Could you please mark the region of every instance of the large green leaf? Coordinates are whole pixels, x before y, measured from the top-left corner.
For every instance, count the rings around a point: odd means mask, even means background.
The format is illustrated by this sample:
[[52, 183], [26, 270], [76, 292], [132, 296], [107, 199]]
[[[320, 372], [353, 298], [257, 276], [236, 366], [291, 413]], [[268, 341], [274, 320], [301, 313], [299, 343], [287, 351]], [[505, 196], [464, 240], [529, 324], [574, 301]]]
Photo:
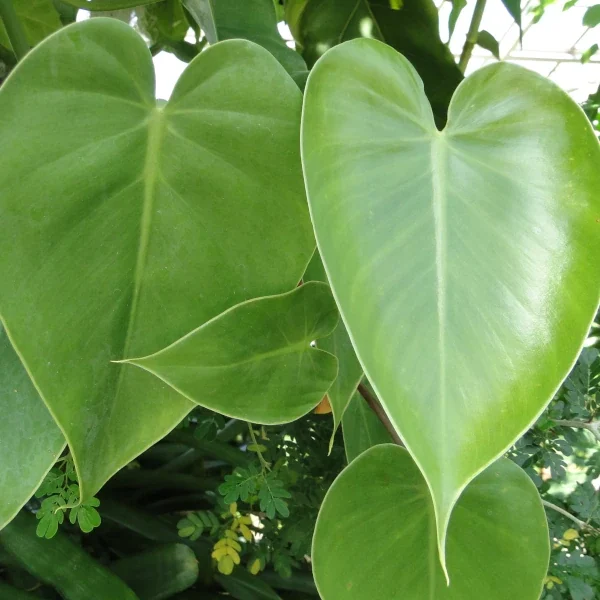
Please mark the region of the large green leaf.
[[64, 437], [52, 418], [31, 382], [1, 325], [0, 326], [0, 411], [2, 415], [0, 422], [0, 488], [1, 492], [0, 511], [0, 530], [8, 523], [33, 494], [62, 451], [65, 444]]
[[288, 72], [299, 84], [303, 85], [307, 75], [307, 67], [301, 56], [287, 45], [278, 32], [276, 15], [273, 0], [245, 0], [241, 2], [237, 0], [183, 0], [186, 8], [204, 31], [209, 43], [231, 39], [247, 39], [261, 45], [272, 53]]
[[78, 469], [84, 498], [94, 494], [113, 473], [173, 428], [194, 405], [152, 375], [136, 367], [111, 363], [124, 357], [143, 356], [159, 350], [230, 307], [251, 298], [284, 292], [296, 286], [314, 248], [304, 193], [298, 147], [301, 92], [276, 60], [265, 49], [246, 41], [226, 41], [204, 51], [186, 68], [167, 105], [155, 103], [152, 59], [142, 39], [126, 24], [102, 17], [69, 26], [47, 39], [22, 61], [0, 90], [0, 312], [13, 342], [41, 394], [65, 434]]
[[126, 361], [152, 373], [187, 398], [224, 415], [263, 424], [279, 424], [295, 420], [314, 408], [322, 399], [337, 375], [337, 360], [331, 353], [310, 346], [312, 342], [331, 333], [337, 325], [338, 313], [328, 285], [312, 281], [285, 294], [252, 300], [236, 306], [203, 325], [165, 349], [144, 358], [131, 358]]
[[424, 82], [426, 92], [434, 109], [435, 117], [441, 125], [445, 122], [447, 107], [453, 92], [463, 78], [449, 49], [440, 39], [437, 7], [432, 0], [404, 0], [399, 10], [392, 8], [390, 0], [292, 0], [286, 3], [286, 18], [305, 59], [310, 66], [331, 47], [354, 38], [374, 38], [385, 42], [405, 55], [413, 64]]
[[352, 461], [362, 453], [375, 445], [389, 443], [393, 441], [390, 435], [375, 413], [368, 405], [359, 392], [355, 392], [350, 401], [344, 413], [342, 420], [342, 425], [344, 444], [348, 462]]
[[448, 127], [438, 132], [419, 77], [408, 61], [388, 46], [372, 40], [354, 40], [331, 50], [314, 68], [308, 80], [302, 128], [303, 163], [312, 216], [320, 252], [341, 313], [361, 363], [391, 419], [426, 478], [434, 497], [442, 559], [444, 535], [453, 505], [468, 482], [510, 446], [535, 421], [575, 361], [598, 304], [599, 286], [596, 269], [600, 248], [597, 220], [600, 216], [600, 147], [581, 109], [562, 91], [541, 76], [511, 64], [495, 64], [479, 71], [460, 84], [450, 106]]
[[312, 555], [314, 576], [322, 600], [392, 600], [538, 600], [549, 561], [549, 536], [544, 512], [537, 490], [527, 475], [508, 459], [502, 459], [492, 465], [472, 482], [461, 497], [453, 514], [448, 534], [448, 554], [449, 588], [437, 557], [435, 516], [427, 484], [408, 453], [398, 446], [386, 444], [368, 450], [348, 466], [334, 482], [323, 502], [314, 534]]
[[[328, 392], [334, 423], [332, 435], [330, 441], [330, 451], [333, 444], [336, 431], [340, 424], [345, 410], [363, 375], [362, 367], [359, 363], [344, 325], [341, 320], [331, 335], [319, 341], [319, 347], [336, 356], [338, 360], [338, 374]], [[319, 255], [316, 251], [304, 275], [304, 281], [318, 281], [327, 282], [327, 277]]]
[[[43, 39], [58, 29], [62, 26], [59, 14], [51, 0], [12, 0], [17, 15], [23, 26], [28, 41], [31, 46], [35, 46]], [[0, 44], [11, 49], [11, 45], [4, 26], [0, 18]]]

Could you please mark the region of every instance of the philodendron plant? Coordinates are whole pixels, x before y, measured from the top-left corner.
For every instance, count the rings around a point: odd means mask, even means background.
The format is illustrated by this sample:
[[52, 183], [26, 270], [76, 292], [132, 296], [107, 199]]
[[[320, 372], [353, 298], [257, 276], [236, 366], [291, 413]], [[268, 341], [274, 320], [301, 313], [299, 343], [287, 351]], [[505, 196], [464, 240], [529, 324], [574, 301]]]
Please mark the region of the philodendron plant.
[[[9, 524], [68, 445], [80, 488], [73, 505], [89, 502], [111, 476], [172, 430], [197, 405], [256, 424], [289, 423], [310, 411], [328, 394], [336, 427], [343, 421], [350, 462], [326, 495], [317, 524], [312, 555], [316, 584], [323, 600], [538, 600], [548, 564], [549, 536], [540, 497], [526, 473], [502, 455], [537, 419], [575, 362], [597, 308], [600, 286], [595, 267], [600, 256], [600, 146], [582, 110], [553, 83], [518, 66], [500, 63], [479, 70], [458, 84], [445, 115], [441, 91], [430, 105], [419, 72], [385, 40], [357, 39], [337, 45], [317, 59], [304, 86], [306, 63], [267, 34], [246, 35], [224, 25], [231, 0], [224, 0], [219, 13], [202, 10], [213, 3], [185, 2], [207, 33], [209, 45], [190, 62], [168, 102], [156, 99], [153, 64], [145, 42], [127, 23], [101, 17], [63, 27], [27, 52], [0, 89], [0, 403], [0, 528]], [[367, 392], [392, 437], [353, 395], [365, 374], [373, 388]]]

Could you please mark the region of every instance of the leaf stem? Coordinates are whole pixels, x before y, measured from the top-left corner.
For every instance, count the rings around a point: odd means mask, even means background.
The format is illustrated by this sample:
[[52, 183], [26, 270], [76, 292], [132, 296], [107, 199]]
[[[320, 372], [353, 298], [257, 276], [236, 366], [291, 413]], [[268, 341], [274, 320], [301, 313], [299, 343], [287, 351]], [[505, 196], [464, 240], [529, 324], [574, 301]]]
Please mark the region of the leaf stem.
[[396, 444], [403, 447], [404, 445], [401, 439], [377, 398], [363, 383], [359, 383], [357, 390], [382, 423]]
[[259, 444], [258, 442], [251, 423], [247, 423], [253, 445], [257, 448], [256, 453], [258, 456], [263, 472], [270, 471], [270, 466], [268, 462], [264, 458], [262, 454], [258, 448]]
[[576, 420], [554, 420], [554, 423], [559, 426], [575, 428], [585, 429], [591, 432], [595, 436], [596, 440], [600, 442], [600, 422], [588, 422]]
[[587, 523], [579, 519], [564, 509], [558, 506], [547, 501], [542, 499], [542, 504], [546, 507], [551, 509], [561, 514], [572, 521], [577, 524], [580, 529], [585, 529], [597, 535], [600, 535], [600, 531]]
[[0, 0], [0, 17], [4, 25], [14, 53], [19, 61], [29, 52], [30, 48], [23, 26], [15, 10], [12, 0]]
[[473, 49], [477, 42], [480, 27], [487, 0], [477, 0], [464, 46], [458, 64], [460, 70], [464, 73], [471, 57]]

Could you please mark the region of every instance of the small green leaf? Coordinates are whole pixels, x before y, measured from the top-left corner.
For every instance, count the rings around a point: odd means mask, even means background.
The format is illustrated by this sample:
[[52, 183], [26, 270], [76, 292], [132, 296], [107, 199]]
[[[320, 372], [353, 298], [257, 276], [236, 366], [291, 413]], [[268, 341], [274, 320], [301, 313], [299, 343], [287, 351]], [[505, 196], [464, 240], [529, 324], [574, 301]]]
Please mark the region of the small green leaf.
[[585, 64], [586, 63], [598, 52], [599, 46], [597, 43], [595, 43], [582, 53], [581, 60], [581, 62]]
[[248, 301], [232, 308], [155, 354], [142, 358], [133, 358], [123, 361], [152, 373], [188, 399], [227, 416], [262, 424], [275, 424], [293, 421], [313, 409], [320, 401], [337, 375], [337, 360], [331, 354], [311, 346], [312, 342], [331, 333], [338, 323], [338, 314], [329, 286], [318, 282], [309, 282], [285, 294]]
[[588, 8], [585, 13], [583, 19], [583, 25], [592, 28], [597, 26], [600, 22], [600, 4], [596, 4]]
[[492, 34], [485, 30], [482, 30], [478, 32], [477, 45], [491, 52], [495, 58], [500, 59], [500, 53], [499, 44], [495, 37]]
[[252, 452], [263, 453], [267, 451], [267, 447], [263, 445], [259, 444], [250, 444], [247, 446], [247, 450]]

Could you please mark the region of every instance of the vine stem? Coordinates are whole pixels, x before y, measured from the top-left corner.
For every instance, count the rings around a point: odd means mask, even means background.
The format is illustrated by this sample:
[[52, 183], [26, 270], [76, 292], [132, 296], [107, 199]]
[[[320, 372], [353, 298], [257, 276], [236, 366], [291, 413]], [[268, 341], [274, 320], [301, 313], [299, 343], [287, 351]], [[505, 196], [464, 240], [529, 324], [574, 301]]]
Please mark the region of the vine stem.
[[554, 420], [554, 423], [559, 426], [575, 428], [585, 429], [591, 432], [595, 436], [596, 440], [600, 442], [600, 422], [587, 422], [575, 420]]
[[14, 53], [18, 60], [22, 59], [29, 51], [30, 49], [23, 26], [15, 10], [12, 0], [0, 0], [0, 17], [4, 25]]
[[404, 445], [401, 439], [379, 401], [362, 382], [358, 386], [358, 391], [382, 423], [396, 444], [403, 447]]
[[480, 27], [487, 0], [477, 0], [464, 46], [458, 64], [460, 70], [464, 73], [471, 57], [473, 49], [477, 42]]
[[595, 528], [587, 523], [579, 519], [564, 509], [558, 506], [547, 501], [542, 499], [542, 504], [546, 507], [551, 509], [561, 514], [572, 521], [577, 524], [580, 529], [586, 529], [598, 535], [600, 534], [600, 531]]
[[247, 423], [252, 442], [257, 448], [256, 453], [258, 456], [263, 472], [270, 471], [270, 466], [268, 462], [264, 458], [262, 454], [258, 448], [259, 444], [258, 442], [251, 423]]

